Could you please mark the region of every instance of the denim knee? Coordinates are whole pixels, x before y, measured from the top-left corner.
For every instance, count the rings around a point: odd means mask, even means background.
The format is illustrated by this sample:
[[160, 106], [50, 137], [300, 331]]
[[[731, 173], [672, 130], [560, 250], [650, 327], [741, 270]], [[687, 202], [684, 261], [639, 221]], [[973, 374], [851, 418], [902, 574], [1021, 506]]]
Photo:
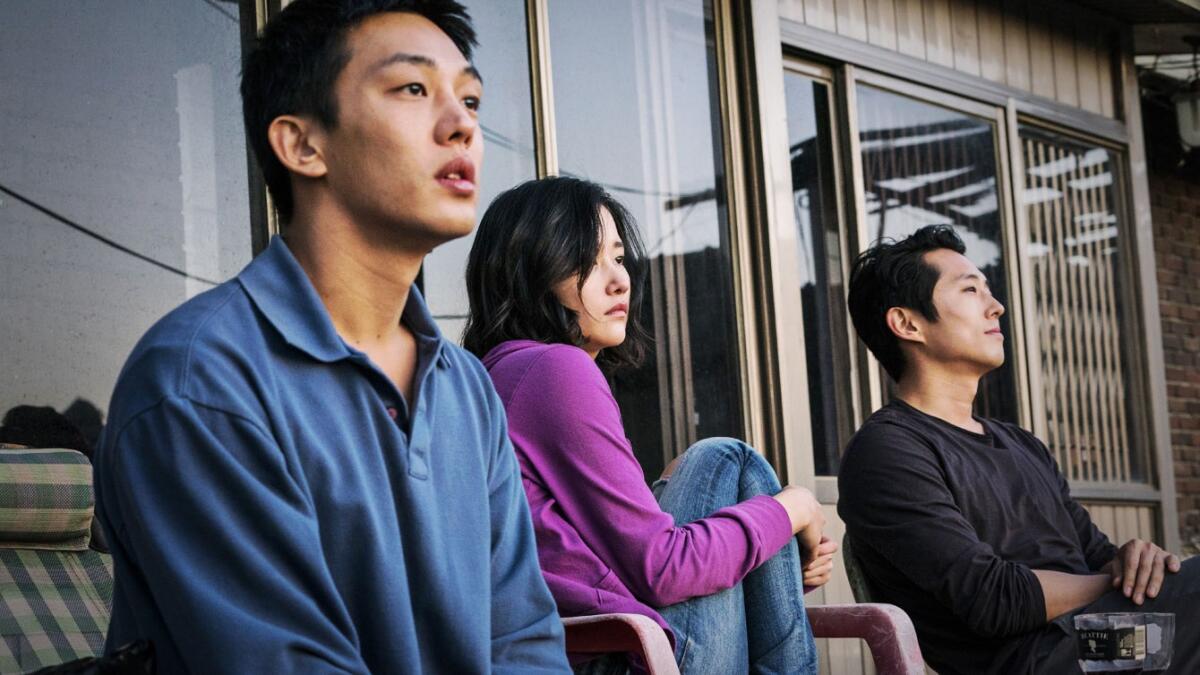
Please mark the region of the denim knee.
[[713, 464], [727, 461], [738, 467], [744, 483], [758, 491], [775, 493], [780, 489], [778, 478], [773, 468], [759, 452], [741, 440], [728, 437], [711, 437], [697, 442], [687, 449], [684, 461], [695, 464]]
[[755, 457], [762, 458], [753, 448], [741, 440], [729, 437], [711, 437], [697, 441], [685, 451], [688, 456], [699, 456], [712, 459], [728, 459], [740, 464], [750, 461]]

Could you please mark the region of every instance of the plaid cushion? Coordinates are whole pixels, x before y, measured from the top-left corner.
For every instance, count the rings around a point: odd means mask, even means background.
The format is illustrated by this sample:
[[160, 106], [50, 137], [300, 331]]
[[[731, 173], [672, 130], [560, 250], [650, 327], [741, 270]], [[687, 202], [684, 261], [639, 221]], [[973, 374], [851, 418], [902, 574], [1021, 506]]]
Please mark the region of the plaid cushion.
[[50, 449], [0, 449], [0, 548], [31, 548], [61, 550], [84, 550], [88, 547], [94, 503], [91, 465], [85, 456], [74, 450]]
[[109, 620], [113, 589], [112, 564], [111, 557], [91, 550], [80, 552], [33, 550], [0, 550], [0, 673], [24, 672], [102, 653]]

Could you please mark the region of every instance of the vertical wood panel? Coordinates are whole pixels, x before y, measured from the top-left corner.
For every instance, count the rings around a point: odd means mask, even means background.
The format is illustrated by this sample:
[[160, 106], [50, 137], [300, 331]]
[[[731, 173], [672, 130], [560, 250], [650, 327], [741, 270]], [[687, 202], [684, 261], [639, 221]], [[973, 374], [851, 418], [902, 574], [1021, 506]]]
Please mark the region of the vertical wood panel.
[[1100, 83], [1100, 70], [1103, 59], [1099, 48], [1100, 30], [1098, 23], [1090, 18], [1080, 18], [1075, 26], [1076, 47], [1075, 52], [1078, 83], [1079, 106], [1093, 113], [1102, 114]]
[[1003, 32], [1004, 40], [1005, 80], [1008, 85], [1025, 91], [1031, 91], [1030, 53], [1026, 17], [1026, 0], [1003, 0], [1004, 23]]
[[1139, 531], [1139, 522], [1138, 511], [1143, 507], [1135, 506], [1121, 506], [1116, 509], [1118, 511], [1117, 518], [1120, 524], [1117, 528], [1123, 533], [1117, 545], [1134, 538], [1144, 538]]
[[949, 0], [927, 0], [923, 3], [924, 7], [926, 49], [926, 61], [949, 67], [954, 67], [952, 28]]
[[1054, 65], [1055, 97], [1059, 102], [1073, 106], [1079, 103], [1074, 33], [1072, 26], [1073, 17], [1069, 9], [1055, 3], [1050, 5], [1052, 40], [1052, 49]]
[[866, 10], [868, 39], [871, 44], [894, 50], [898, 50], [898, 40], [896, 24], [896, 15], [895, 0], [867, 0]]
[[836, 32], [837, 25], [835, 13], [834, 0], [804, 0], [804, 13], [807, 24], [817, 28], [832, 32]]
[[846, 37], [865, 42], [867, 38], [866, 15], [864, 0], [836, 0], [835, 9], [837, 32]]
[[[959, 71], [977, 76], [981, 75], [980, 64], [980, 39], [975, 0], [958, 0], [951, 5], [952, 45], [954, 67]], [[985, 4], [989, 0], [983, 0]]]
[[780, 18], [796, 22], [802, 24], [806, 24], [804, 5], [804, 0], [778, 0], [778, 11]]
[[924, 13], [921, 0], [895, 0], [897, 34], [899, 51], [904, 54], [921, 59], [926, 59], [926, 49], [924, 23]]
[[1142, 508], [1138, 510], [1138, 531], [1141, 538], [1153, 541], [1161, 546], [1165, 547], [1166, 545], [1156, 530], [1154, 523], [1156, 519], [1154, 509], [1150, 508]]
[[1052, 40], [1050, 30], [1046, 20], [1044, 3], [1039, 0], [1028, 0], [1026, 21], [1029, 51], [1030, 79], [1030, 89], [1034, 94], [1050, 98], [1055, 98], [1054, 60]]
[[[956, 0], [950, 7], [950, 38], [954, 55], [954, 69], [977, 77], [979, 73], [979, 24], [976, 15], [976, 2], [972, 0]], [[985, 5], [989, 0], [984, 0]]]
[[1005, 82], [1004, 18], [998, 0], [981, 0], [977, 5], [977, 15], [980, 61], [980, 75], [986, 79], [997, 82]]
[[1092, 521], [1117, 547], [1133, 538], [1140, 538], [1145, 540], [1159, 542], [1160, 538], [1155, 526], [1156, 518], [1156, 507], [1148, 504], [1118, 504], [1082, 501], [1081, 505], [1087, 510]]
[[1113, 510], [1111, 506], [1100, 504], [1082, 503], [1088, 512], [1090, 517], [1093, 522], [1110, 540], [1117, 541], [1117, 534], [1115, 530], [1115, 523], [1112, 516]]
[[1115, 60], [1113, 47], [1112, 32], [1106, 28], [1099, 33], [1099, 42], [1096, 48], [1100, 51], [1099, 87], [1101, 94], [1101, 113], [1108, 117], [1115, 117], [1118, 97], [1114, 77]]

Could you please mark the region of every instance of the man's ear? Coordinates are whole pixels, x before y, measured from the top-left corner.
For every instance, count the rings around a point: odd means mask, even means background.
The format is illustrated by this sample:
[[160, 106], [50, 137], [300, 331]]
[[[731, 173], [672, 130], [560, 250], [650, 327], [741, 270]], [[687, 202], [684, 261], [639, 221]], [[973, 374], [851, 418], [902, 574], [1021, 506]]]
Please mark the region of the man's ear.
[[900, 340], [913, 342], [924, 343], [925, 338], [921, 328], [921, 324], [913, 310], [902, 307], [891, 307], [885, 316], [888, 327]]
[[313, 121], [300, 116], [284, 115], [274, 119], [268, 127], [268, 139], [273, 151], [285, 168], [296, 174], [310, 178], [319, 178], [326, 174], [327, 168], [322, 151], [325, 137], [323, 129]]

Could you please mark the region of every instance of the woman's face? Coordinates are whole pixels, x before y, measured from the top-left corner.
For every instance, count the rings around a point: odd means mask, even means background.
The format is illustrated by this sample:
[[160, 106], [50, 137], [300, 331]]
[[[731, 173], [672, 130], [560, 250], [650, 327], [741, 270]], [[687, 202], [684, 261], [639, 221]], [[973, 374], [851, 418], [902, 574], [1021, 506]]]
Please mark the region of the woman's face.
[[618, 234], [615, 222], [607, 209], [600, 208], [601, 242], [596, 260], [582, 287], [578, 285], [578, 275], [573, 275], [555, 285], [554, 293], [563, 306], [576, 312], [580, 328], [585, 340], [584, 348], [594, 359], [603, 348], [618, 346], [625, 341], [630, 287], [630, 277], [624, 265], [624, 245]]

